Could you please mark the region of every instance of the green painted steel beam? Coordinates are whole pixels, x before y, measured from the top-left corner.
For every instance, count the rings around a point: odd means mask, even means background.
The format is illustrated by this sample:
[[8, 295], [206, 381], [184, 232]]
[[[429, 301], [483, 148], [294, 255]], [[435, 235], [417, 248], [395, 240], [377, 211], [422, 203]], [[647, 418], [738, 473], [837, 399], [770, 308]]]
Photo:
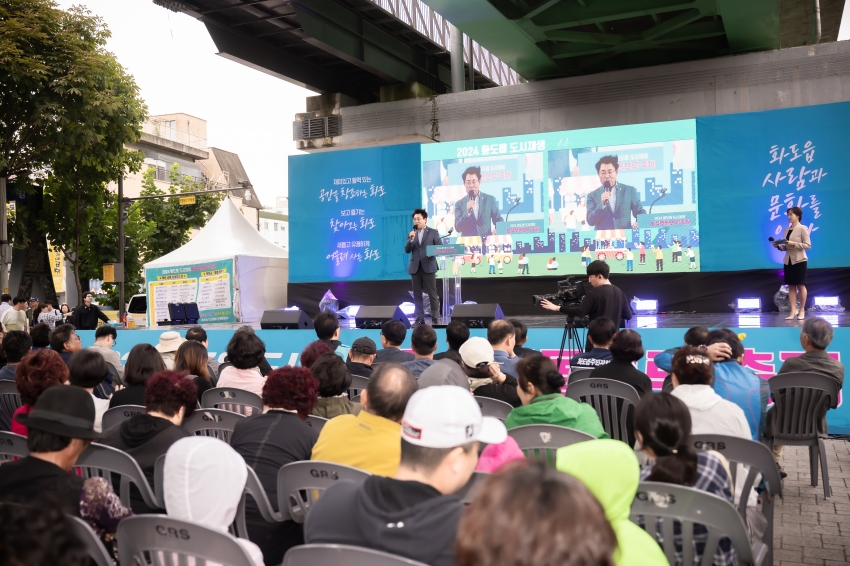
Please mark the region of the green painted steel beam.
[[718, 11], [724, 22], [731, 53], [780, 49], [780, 13], [779, 0], [716, 0]]

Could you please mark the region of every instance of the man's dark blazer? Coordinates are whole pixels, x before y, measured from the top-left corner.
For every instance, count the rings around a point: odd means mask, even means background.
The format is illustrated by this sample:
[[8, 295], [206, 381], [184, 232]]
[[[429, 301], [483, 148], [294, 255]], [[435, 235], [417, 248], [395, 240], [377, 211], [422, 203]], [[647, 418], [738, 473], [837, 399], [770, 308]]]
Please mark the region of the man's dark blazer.
[[423, 273], [436, 273], [438, 269], [436, 257], [427, 255], [427, 246], [432, 245], [442, 245], [442, 241], [437, 230], [426, 226], [423, 230], [422, 241], [420, 245], [418, 233], [412, 240], [408, 240], [405, 245], [405, 252], [411, 254], [408, 269], [408, 274], [415, 274], [418, 270], [421, 263]]
[[467, 204], [470, 200], [468, 196], [463, 198], [455, 204], [455, 228], [462, 233], [463, 236], [478, 236], [483, 237], [492, 234], [491, 221], [493, 226], [498, 222], [504, 221], [499, 212], [499, 206], [496, 200], [493, 196], [480, 192], [478, 196], [479, 205], [479, 213], [477, 217], [473, 214], [467, 212]]
[[587, 195], [587, 223], [597, 230], [616, 229], [632, 229], [631, 217], [633, 214], [636, 218], [639, 214], [645, 214], [638, 191], [633, 187], [618, 183], [611, 191], [616, 191], [615, 202], [615, 208], [612, 212], [610, 202], [603, 207], [601, 200], [602, 195], [605, 191], [605, 187], [600, 187]]

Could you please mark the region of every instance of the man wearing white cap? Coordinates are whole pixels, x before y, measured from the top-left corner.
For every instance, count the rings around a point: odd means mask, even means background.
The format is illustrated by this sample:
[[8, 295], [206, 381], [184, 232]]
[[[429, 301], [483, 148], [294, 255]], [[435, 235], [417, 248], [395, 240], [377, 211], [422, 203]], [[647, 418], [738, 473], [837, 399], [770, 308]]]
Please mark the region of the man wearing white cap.
[[457, 526], [464, 508], [461, 502], [451, 495], [467, 484], [477, 464], [479, 442], [497, 445], [506, 439], [507, 433], [503, 423], [492, 417], [483, 417], [475, 400], [464, 388], [453, 386], [435, 386], [417, 391], [409, 400], [402, 421], [400, 465], [394, 478], [372, 476], [360, 485], [342, 480], [329, 488], [315, 504], [305, 523], [305, 540], [307, 544], [345, 544], [375, 549], [405, 557], [435, 566], [451, 566], [455, 564], [454, 545]]
[[517, 393], [517, 380], [514, 376], [503, 373], [501, 364], [495, 360], [493, 347], [488, 340], [481, 337], [472, 337], [460, 347], [459, 351], [462, 361], [462, 368], [470, 380], [470, 386], [476, 396], [489, 397], [509, 403], [514, 407], [520, 407], [522, 403]]

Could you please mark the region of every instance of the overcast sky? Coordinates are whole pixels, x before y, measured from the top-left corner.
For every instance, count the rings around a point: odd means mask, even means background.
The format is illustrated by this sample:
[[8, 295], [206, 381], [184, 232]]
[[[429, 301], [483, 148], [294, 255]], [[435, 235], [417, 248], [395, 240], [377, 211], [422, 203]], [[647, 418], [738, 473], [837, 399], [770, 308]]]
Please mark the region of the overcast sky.
[[313, 93], [295, 85], [220, 57], [204, 25], [188, 15], [175, 13], [153, 4], [152, 0], [56, 0], [62, 8], [83, 4], [93, 13], [103, 18], [112, 33], [108, 48], [135, 79], [151, 115], [182, 112], [207, 120], [208, 144], [238, 154], [264, 206], [274, 206], [275, 197], [287, 195], [287, 155], [295, 154], [291, 123], [296, 113], [305, 111], [305, 98]]

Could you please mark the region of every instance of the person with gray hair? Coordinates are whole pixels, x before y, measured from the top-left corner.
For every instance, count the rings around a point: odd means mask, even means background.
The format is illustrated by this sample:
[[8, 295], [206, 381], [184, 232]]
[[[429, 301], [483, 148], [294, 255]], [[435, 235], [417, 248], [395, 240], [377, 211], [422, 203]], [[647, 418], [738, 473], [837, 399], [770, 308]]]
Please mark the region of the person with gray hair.
[[[844, 365], [839, 361], [831, 357], [826, 351], [833, 338], [834, 333], [832, 325], [824, 319], [819, 317], [813, 317], [805, 320], [800, 333], [800, 343], [804, 351], [803, 355], [786, 359], [777, 374], [804, 372], [813, 373], [827, 376], [836, 381], [839, 392], [842, 388], [844, 377]], [[819, 432], [826, 433], [825, 415], [829, 407], [823, 406], [819, 412]], [[782, 446], [774, 446], [774, 457], [778, 464], [782, 451]], [[766, 436], [771, 432], [772, 419], [769, 415]], [[837, 399], [832, 399], [833, 405], [837, 404]]]

